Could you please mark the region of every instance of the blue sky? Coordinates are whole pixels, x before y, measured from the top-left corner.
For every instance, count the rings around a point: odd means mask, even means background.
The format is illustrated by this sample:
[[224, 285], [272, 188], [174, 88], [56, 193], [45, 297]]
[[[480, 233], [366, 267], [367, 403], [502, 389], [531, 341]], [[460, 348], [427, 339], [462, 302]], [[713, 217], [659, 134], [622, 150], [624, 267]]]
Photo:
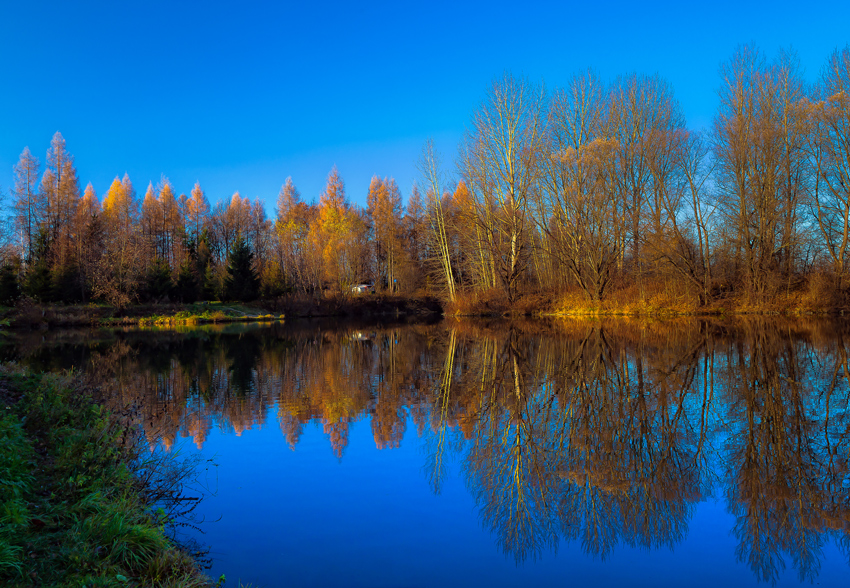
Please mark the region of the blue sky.
[[592, 67], [605, 81], [632, 72], [659, 74], [670, 82], [691, 127], [709, 126], [717, 103], [718, 69], [740, 43], [753, 43], [772, 57], [782, 46], [796, 49], [808, 80], [815, 80], [831, 52], [850, 43], [850, 2], [719, 2], [705, 3], [587, 2], [450, 2], [292, 3], [52, 2], [0, 2], [0, 189], [6, 192], [12, 183], [12, 167], [26, 145], [43, 161], [52, 134], [60, 129], [76, 162], [82, 185], [91, 182], [101, 197], [114, 177], [128, 172], [139, 193], [165, 173], [179, 192], [187, 192], [199, 180], [213, 203], [239, 190], [243, 196], [265, 199], [270, 214], [282, 182], [290, 174], [306, 200], [317, 198], [332, 166], [337, 164], [352, 202], [363, 204], [371, 175], [394, 176], [406, 195], [417, 173], [415, 164], [425, 138], [434, 137], [451, 172], [459, 139], [491, 81], [506, 71], [543, 81], [550, 90], [563, 85], [572, 74]]

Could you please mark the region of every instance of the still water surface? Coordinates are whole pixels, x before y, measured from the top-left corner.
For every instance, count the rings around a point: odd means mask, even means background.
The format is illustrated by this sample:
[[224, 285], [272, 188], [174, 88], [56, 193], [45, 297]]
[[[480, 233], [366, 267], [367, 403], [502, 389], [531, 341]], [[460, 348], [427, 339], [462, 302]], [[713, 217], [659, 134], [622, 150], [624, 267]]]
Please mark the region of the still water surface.
[[738, 320], [707, 320], [523, 323], [445, 322], [428, 325], [323, 324], [247, 325], [163, 331], [121, 330], [22, 334], [0, 347], [0, 359], [14, 359], [40, 370], [80, 367], [108, 384], [116, 403], [136, 402], [149, 444], [212, 460], [217, 466], [199, 469], [200, 484], [211, 492], [199, 505], [200, 531], [187, 530], [211, 548], [212, 575], [262, 586], [524, 586], [528, 585], [659, 586], [850, 586], [850, 323]]

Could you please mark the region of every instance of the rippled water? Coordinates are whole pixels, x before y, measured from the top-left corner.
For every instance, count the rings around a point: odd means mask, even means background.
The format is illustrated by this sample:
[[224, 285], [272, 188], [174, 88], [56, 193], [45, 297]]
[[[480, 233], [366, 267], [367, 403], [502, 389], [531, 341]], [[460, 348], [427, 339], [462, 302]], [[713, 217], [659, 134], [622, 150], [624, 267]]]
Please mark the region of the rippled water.
[[201, 472], [201, 483], [215, 493], [200, 503], [200, 540], [211, 548], [212, 574], [264, 586], [512, 586], [531, 585], [660, 586], [845, 585], [850, 577], [850, 386], [850, 324], [836, 322], [737, 320], [523, 322], [519, 323], [445, 322], [430, 325], [322, 324], [217, 327], [169, 331], [66, 331], [20, 335], [0, 346], [0, 359], [14, 359], [40, 370], [80, 367], [107, 383], [117, 403], [136, 402], [149, 443], [214, 461], [218, 466]]

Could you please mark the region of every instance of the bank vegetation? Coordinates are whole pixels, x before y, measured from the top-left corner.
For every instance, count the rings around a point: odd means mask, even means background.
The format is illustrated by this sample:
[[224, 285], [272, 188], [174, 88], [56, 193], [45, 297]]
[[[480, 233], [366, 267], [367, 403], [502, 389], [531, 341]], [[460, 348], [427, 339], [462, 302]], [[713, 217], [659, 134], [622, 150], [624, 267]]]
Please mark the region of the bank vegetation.
[[200, 570], [196, 552], [190, 555], [187, 544], [180, 547], [170, 529], [192, 510], [195, 498], [183, 492], [195, 473], [191, 464], [178, 464], [174, 456], [162, 453], [151, 456], [128, 412], [108, 410], [94, 400], [93, 391], [74, 378], [37, 374], [9, 365], [0, 365], [0, 584], [11, 587], [48, 586], [156, 587], [207, 588], [214, 584]]

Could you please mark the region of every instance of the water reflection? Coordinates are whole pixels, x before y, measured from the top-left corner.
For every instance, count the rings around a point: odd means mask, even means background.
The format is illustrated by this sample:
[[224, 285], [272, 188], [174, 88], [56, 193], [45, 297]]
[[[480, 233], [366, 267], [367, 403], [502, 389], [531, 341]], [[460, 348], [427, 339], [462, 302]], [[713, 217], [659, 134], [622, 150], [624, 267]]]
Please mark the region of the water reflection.
[[115, 403], [136, 403], [147, 438], [170, 447], [178, 436], [191, 437], [200, 448], [213, 426], [238, 434], [276, 418], [288, 445], [296, 450], [305, 424], [321, 422], [335, 456], [344, 459], [351, 423], [368, 417], [377, 448], [398, 448], [410, 424], [428, 441], [427, 478], [435, 492], [440, 492], [449, 459], [459, 461], [485, 526], [508, 554], [521, 561], [555, 549], [560, 541], [579, 542], [588, 553], [605, 558], [618, 546], [673, 547], [685, 537], [696, 505], [710, 495], [722, 498], [733, 517], [738, 556], [760, 580], [775, 580], [788, 559], [802, 580], [817, 578], [824, 544], [833, 539], [847, 556], [850, 551], [850, 518], [848, 329], [842, 323], [684, 320], [667, 322], [459, 323], [319, 328], [312, 326], [240, 326], [151, 333], [136, 331], [62, 332], [50, 338], [34, 333], [0, 349], [0, 355], [16, 358], [40, 370], [79, 365], [114, 389]]

